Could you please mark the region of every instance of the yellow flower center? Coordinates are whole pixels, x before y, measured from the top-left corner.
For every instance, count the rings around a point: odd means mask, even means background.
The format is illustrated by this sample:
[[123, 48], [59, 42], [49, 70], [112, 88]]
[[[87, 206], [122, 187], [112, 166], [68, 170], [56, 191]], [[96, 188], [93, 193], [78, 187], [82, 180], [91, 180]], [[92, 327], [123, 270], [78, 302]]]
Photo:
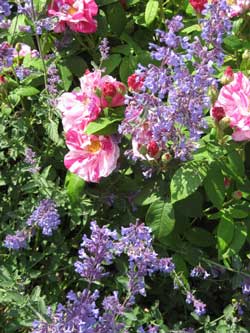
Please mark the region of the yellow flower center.
[[96, 140], [91, 140], [91, 143], [86, 147], [87, 151], [91, 153], [95, 153], [99, 151], [101, 147], [101, 145], [100, 141]]
[[74, 15], [77, 11], [78, 10], [73, 7], [70, 7], [67, 12], [69, 15]]

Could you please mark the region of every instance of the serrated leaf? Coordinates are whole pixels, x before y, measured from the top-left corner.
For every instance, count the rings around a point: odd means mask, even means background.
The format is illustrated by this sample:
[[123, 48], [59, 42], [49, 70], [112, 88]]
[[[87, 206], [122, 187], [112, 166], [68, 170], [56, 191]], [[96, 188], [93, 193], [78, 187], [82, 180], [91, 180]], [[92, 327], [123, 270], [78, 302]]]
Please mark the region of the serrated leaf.
[[58, 129], [58, 125], [55, 121], [51, 120], [50, 119], [49, 123], [47, 123], [45, 127], [46, 127], [46, 130], [49, 137], [54, 143], [57, 143], [59, 139]]
[[174, 228], [175, 223], [174, 210], [172, 204], [168, 202], [160, 201], [160, 200], [152, 203], [147, 212], [146, 217], [146, 224], [150, 226], [153, 232], [156, 236], [158, 238], [162, 238], [170, 234]]
[[233, 219], [232, 219], [229, 217], [224, 215], [221, 219], [217, 229], [217, 236], [218, 248], [221, 253], [225, 252], [225, 251], [229, 246], [231, 242], [233, 239], [235, 227]]
[[214, 163], [209, 170], [206, 179], [205, 177], [204, 185], [206, 193], [209, 199], [214, 205], [215, 207], [219, 209], [222, 207], [224, 200], [225, 196], [225, 192], [224, 177], [221, 171], [221, 169], [218, 165]]
[[208, 171], [208, 166], [201, 163], [197, 161], [191, 161], [186, 163], [177, 170], [172, 179], [170, 184], [171, 196], [171, 202], [173, 203], [177, 201], [182, 200], [186, 198], [191, 194], [197, 190], [202, 183], [206, 176]]
[[145, 23], [148, 25], [150, 25], [155, 19], [156, 18], [159, 6], [159, 2], [156, 0], [149, 0], [147, 3], [145, 11]]

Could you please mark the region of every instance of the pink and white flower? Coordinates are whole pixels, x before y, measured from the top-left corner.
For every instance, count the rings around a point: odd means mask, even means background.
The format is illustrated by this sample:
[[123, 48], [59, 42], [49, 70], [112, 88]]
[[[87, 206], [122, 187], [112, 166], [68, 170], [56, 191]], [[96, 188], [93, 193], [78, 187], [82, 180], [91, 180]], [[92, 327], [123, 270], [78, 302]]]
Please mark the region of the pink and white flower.
[[116, 142], [112, 138], [111, 136], [106, 136], [86, 135], [79, 131], [69, 130], [66, 135], [66, 144], [70, 150], [64, 158], [65, 167], [85, 180], [85, 181], [98, 183], [102, 177], [108, 177], [116, 167], [119, 156], [119, 148]]
[[58, 17], [58, 22], [55, 27], [54, 31], [59, 33], [65, 31], [67, 26], [72, 30], [77, 32], [86, 33], [94, 33], [97, 28], [97, 21], [93, 17], [97, 15], [98, 11], [98, 6], [94, 0], [53, 0], [49, 6], [48, 12], [49, 16]]
[[62, 94], [58, 99], [57, 107], [62, 114], [62, 121], [65, 133], [71, 128], [84, 130], [88, 123], [98, 118], [101, 111], [100, 103], [100, 99], [96, 95], [92, 94], [93, 95], [88, 95], [82, 92], [71, 92]]
[[230, 13], [232, 17], [237, 16], [248, 10], [250, 10], [250, 0], [227, 0], [227, 2], [230, 7]]
[[250, 81], [243, 73], [239, 72], [234, 74], [234, 77], [232, 82], [222, 87], [220, 91], [219, 95], [214, 107], [221, 107], [224, 109], [225, 115], [230, 121], [230, 125], [233, 129], [233, 132], [232, 136], [235, 141], [239, 141], [250, 140]]
[[14, 58], [20, 57], [24, 57], [28, 55], [30, 55], [31, 58], [34, 58], [39, 56], [39, 52], [38, 51], [34, 49], [32, 50], [30, 46], [24, 43], [17, 43], [15, 47], [13, 55], [14, 55]]

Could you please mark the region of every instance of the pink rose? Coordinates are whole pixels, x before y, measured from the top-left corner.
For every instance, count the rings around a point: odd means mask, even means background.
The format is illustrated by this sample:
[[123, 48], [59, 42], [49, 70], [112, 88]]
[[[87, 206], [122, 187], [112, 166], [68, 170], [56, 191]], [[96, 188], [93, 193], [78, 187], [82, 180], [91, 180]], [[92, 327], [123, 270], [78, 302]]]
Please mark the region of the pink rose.
[[72, 128], [84, 130], [88, 123], [98, 118], [101, 111], [99, 98], [93, 94], [89, 96], [82, 92], [73, 92], [71, 93], [65, 93], [61, 95], [58, 99], [57, 106], [58, 110], [62, 113], [62, 121], [65, 132]]
[[111, 136], [99, 136], [91, 135], [89, 136], [74, 130], [69, 130], [66, 135], [66, 144], [70, 150], [65, 157], [64, 162], [66, 168], [88, 182], [94, 182], [96, 183], [100, 181], [101, 177], [108, 177], [116, 167], [119, 154], [119, 147], [114, 141]]
[[230, 13], [231, 17], [237, 16], [250, 9], [250, 0], [227, 0], [228, 4], [230, 7]]
[[124, 96], [126, 92], [126, 86], [122, 83], [118, 81], [116, 81], [113, 77], [109, 76], [105, 76], [102, 78], [101, 95], [101, 105], [103, 108], [108, 107], [116, 107], [124, 105], [125, 100]]
[[250, 140], [250, 81], [243, 73], [239, 72], [234, 74], [233, 81], [226, 85], [221, 88], [218, 98], [214, 106], [224, 108], [225, 116], [230, 119], [230, 125], [234, 131], [232, 136], [235, 141], [239, 141]]
[[97, 21], [92, 17], [97, 15], [98, 11], [98, 7], [94, 0], [53, 0], [49, 6], [48, 12], [49, 16], [54, 16], [58, 17], [58, 22], [54, 30], [56, 32], [61, 32], [65, 31], [67, 25], [71, 30], [78, 32], [87, 33], [94, 33], [97, 28]]

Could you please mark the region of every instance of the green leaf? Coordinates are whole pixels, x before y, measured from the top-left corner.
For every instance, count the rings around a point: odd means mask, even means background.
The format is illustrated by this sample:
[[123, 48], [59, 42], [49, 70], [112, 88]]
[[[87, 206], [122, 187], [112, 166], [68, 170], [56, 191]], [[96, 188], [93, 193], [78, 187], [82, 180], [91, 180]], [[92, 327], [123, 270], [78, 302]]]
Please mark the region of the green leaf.
[[120, 54], [111, 54], [108, 59], [104, 60], [102, 64], [102, 67], [106, 69], [105, 73], [108, 74], [112, 73], [116, 68], [120, 65], [122, 58]]
[[107, 117], [104, 118], [99, 118], [95, 121], [89, 123], [86, 128], [85, 131], [86, 134], [91, 135], [89, 134], [105, 135], [109, 135], [114, 133], [118, 131], [117, 130], [118, 123], [122, 120], [118, 118], [116, 119], [114, 119]]
[[67, 66], [63, 65], [58, 65], [58, 66], [60, 73], [62, 81], [63, 87], [66, 91], [69, 89], [72, 83], [73, 77], [71, 72]]
[[126, 16], [123, 8], [120, 3], [116, 3], [108, 6], [104, 9], [106, 13], [107, 19], [110, 26], [110, 30], [117, 35], [120, 36], [124, 29], [126, 25]]
[[120, 77], [123, 82], [127, 82], [128, 76], [132, 74], [134, 70], [133, 66], [131, 66], [131, 63], [129, 58], [128, 57], [124, 57], [122, 61], [119, 69], [119, 73]]
[[213, 204], [216, 208], [220, 209], [222, 207], [224, 200], [225, 196], [225, 192], [224, 177], [221, 171], [221, 168], [216, 163], [212, 164], [211, 168], [208, 172], [207, 176], [204, 182], [204, 185], [206, 193], [209, 199]]
[[229, 246], [232, 241], [233, 240], [235, 227], [233, 219], [230, 218], [230, 217], [223, 215], [218, 226], [217, 231], [217, 236], [218, 248], [220, 252], [221, 253], [225, 252], [225, 251]]
[[37, 13], [42, 13], [45, 9], [48, 2], [48, 0], [34, 0], [34, 6], [36, 10]]
[[229, 152], [227, 161], [225, 165], [232, 176], [235, 180], [242, 184], [244, 184], [245, 171], [244, 164], [241, 157], [238, 152], [234, 150], [234, 151]]
[[159, 6], [159, 2], [156, 0], [149, 0], [147, 3], [145, 11], [145, 23], [148, 25], [150, 25], [155, 19], [156, 18]]
[[171, 233], [174, 228], [175, 222], [174, 212], [172, 204], [168, 202], [160, 201], [160, 200], [152, 203], [147, 212], [145, 220], [146, 220], [146, 224], [150, 226], [153, 232], [156, 236], [158, 238], [162, 238], [166, 236]]
[[247, 238], [247, 229], [246, 225], [242, 222], [236, 222], [234, 228], [234, 233], [232, 241], [229, 246], [228, 250], [223, 254], [223, 258], [225, 258], [230, 257], [235, 255], [240, 251], [244, 244]]
[[45, 126], [48, 136], [54, 143], [58, 143], [59, 139], [58, 129], [58, 125], [55, 121], [51, 120], [45, 125]]
[[189, 274], [189, 273], [186, 263], [183, 259], [182, 256], [181, 256], [177, 254], [176, 253], [173, 257], [173, 261], [175, 265], [175, 270], [177, 273], [181, 273], [187, 278]]
[[85, 181], [77, 175], [68, 171], [65, 180], [65, 185], [67, 193], [72, 204], [78, 203], [80, 199], [83, 192], [83, 190], [85, 186]]
[[183, 200], [179, 201], [174, 204], [175, 210], [181, 212], [182, 215], [189, 217], [199, 217], [202, 215], [203, 197], [199, 191], [193, 192], [190, 196]]
[[78, 56], [72, 56], [72, 57], [65, 59], [65, 64], [66, 66], [72, 73], [78, 77], [81, 77], [84, 73], [87, 67], [87, 64], [82, 57]]
[[192, 244], [201, 247], [207, 247], [214, 246], [215, 242], [214, 238], [211, 233], [206, 230], [203, 229], [198, 227], [196, 227], [189, 230], [184, 233], [184, 237]]
[[37, 89], [33, 87], [28, 87], [28, 86], [26, 87], [22, 87], [15, 89], [14, 93], [19, 96], [26, 97], [35, 95], [41, 92]]
[[201, 164], [201, 162], [195, 161], [191, 161], [186, 163], [177, 170], [172, 179], [170, 184], [171, 196], [171, 202], [173, 203], [180, 200], [184, 199], [197, 190], [197, 189], [202, 183], [207, 174], [208, 169], [207, 165]]

